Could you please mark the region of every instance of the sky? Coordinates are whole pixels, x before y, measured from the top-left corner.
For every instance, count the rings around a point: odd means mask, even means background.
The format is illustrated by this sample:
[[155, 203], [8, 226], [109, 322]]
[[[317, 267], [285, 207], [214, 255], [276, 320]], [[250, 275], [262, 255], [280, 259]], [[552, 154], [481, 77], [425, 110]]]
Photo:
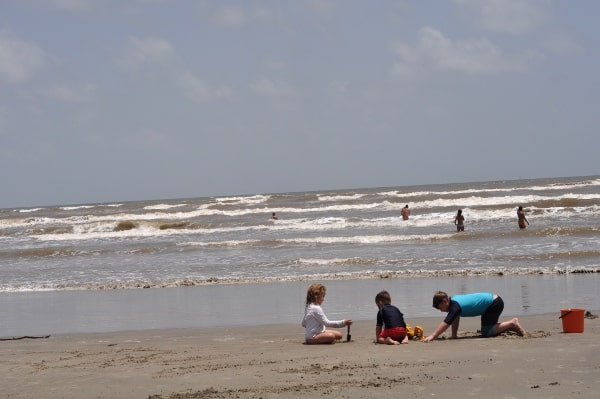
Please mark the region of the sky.
[[600, 175], [600, 95], [600, 33], [598, 1], [510, 0], [320, 0], [241, 1], [147, 0], [0, 0], [0, 208], [272, 193], [588, 175]]

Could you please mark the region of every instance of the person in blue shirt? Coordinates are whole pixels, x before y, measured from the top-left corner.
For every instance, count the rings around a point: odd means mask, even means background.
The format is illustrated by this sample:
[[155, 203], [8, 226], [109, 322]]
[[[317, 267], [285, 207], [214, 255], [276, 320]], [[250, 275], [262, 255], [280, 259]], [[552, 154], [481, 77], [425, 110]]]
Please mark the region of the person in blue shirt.
[[504, 303], [501, 297], [492, 293], [486, 292], [473, 293], [457, 295], [451, 297], [446, 293], [442, 291], [438, 291], [433, 298], [433, 307], [448, 314], [432, 334], [423, 339], [422, 342], [429, 342], [437, 338], [448, 329], [452, 325], [452, 338], [457, 338], [458, 329], [461, 316], [468, 317], [481, 316], [481, 332], [484, 337], [491, 337], [499, 334], [505, 331], [513, 331], [521, 336], [525, 336], [526, 332], [519, 322], [518, 318], [514, 318], [508, 321], [500, 323], [499, 318], [504, 308]]

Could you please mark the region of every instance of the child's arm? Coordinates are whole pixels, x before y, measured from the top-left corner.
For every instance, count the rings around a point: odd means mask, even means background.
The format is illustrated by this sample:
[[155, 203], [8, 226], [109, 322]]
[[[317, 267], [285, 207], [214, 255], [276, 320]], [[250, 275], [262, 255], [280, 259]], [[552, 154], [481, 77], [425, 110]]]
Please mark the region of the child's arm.
[[375, 341], [377, 342], [379, 336], [382, 330], [382, 326], [376, 326], [376, 336]]
[[427, 337], [421, 340], [423, 342], [429, 342], [435, 339], [444, 332], [446, 331], [446, 329], [451, 325], [442, 321], [433, 333]]
[[314, 316], [318, 319], [321, 324], [327, 327], [329, 327], [340, 328], [352, 323], [352, 321], [348, 319], [339, 320], [337, 321], [330, 321], [324, 313], [321, 307], [317, 307], [314, 309]]
[[460, 319], [460, 315], [459, 317], [455, 317], [457, 318], [452, 322], [452, 338], [457, 338], [457, 334], [459, 326]]

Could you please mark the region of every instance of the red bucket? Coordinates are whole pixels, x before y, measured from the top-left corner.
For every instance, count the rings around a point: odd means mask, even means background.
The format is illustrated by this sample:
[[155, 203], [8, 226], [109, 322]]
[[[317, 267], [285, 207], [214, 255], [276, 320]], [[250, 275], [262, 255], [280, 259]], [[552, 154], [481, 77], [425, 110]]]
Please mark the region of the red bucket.
[[562, 309], [560, 318], [562, 319], [563, 333], [584, 333], [584, 317], [585, 309]]

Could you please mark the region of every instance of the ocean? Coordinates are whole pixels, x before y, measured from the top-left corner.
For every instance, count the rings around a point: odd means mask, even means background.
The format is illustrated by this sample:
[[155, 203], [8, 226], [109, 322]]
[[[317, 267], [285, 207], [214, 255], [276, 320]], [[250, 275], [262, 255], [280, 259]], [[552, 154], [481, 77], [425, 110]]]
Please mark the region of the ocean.
[[[600, 176], [577, 177], [267, 194], [0, 209], [0, 336], [40, 333], [63, 333], [187, 327], [199, 327], [300, 322], [305, 292], [311, 282], [323, 282], [329, 289], [325, 309], [330, 317], [342, 315], [359, 320], [374, 318], [374, 295], [381, 289], [387, 289], [406, 315], [434, 316], [430, 297], [438, 288], [451, 293], [491, 289], [503, 297], [511, 314], [556, 312], [560, 307], [597, 307], [600, 278]], [[523, 206], [530, 224], [524, 231], [517, 226], [517, 206]], [[457, 232], [453, 221], [459, 208], [465, 217], [465, 232]], [[404, 221], [400, 210], [409, 204], [410, 218]]]

